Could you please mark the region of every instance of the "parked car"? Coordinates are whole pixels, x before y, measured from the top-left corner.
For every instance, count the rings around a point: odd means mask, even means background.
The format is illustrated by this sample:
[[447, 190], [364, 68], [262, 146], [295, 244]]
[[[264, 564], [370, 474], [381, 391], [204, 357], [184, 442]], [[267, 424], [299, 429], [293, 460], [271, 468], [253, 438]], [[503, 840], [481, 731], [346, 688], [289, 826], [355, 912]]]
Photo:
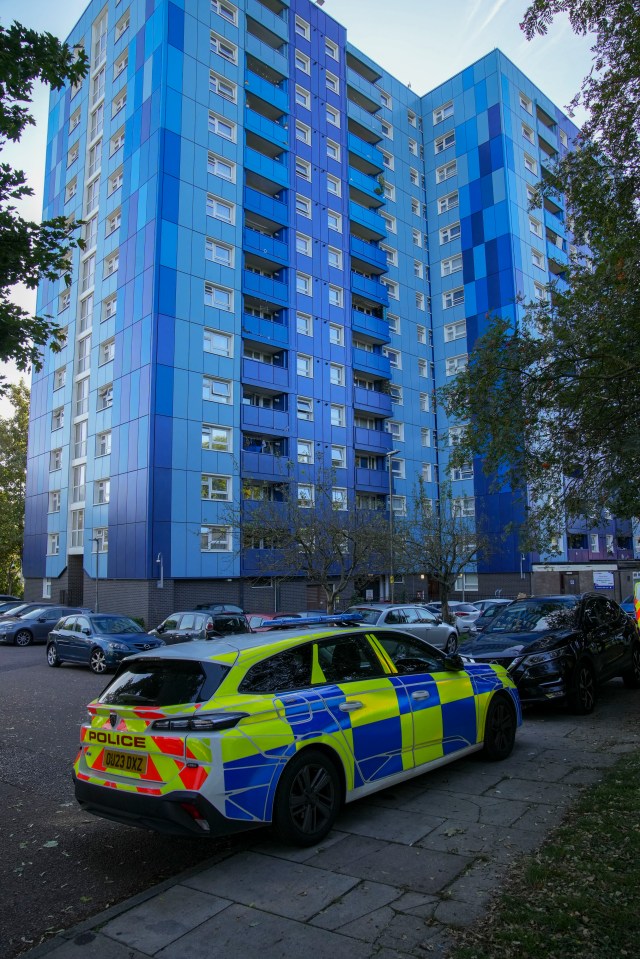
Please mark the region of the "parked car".
[[264, 631], [277, 628], [278, 620], [285, 619], [300, 618], [305, 614], [297, 613], [278, 612], [276, 613], [268, 613], [264, 614], [256, 613], [248, 615], [249, 624], [252, 631]]
[[23, 600], [8, 600], [0, 603], [0, 616], [7, 614], [17, 609], [22, 606], [23, 607], [27, 605]]
[[[480, 615], [480, 610], [470, 603], [464, 603], [460, 601], [450, 601], [448, 604], [450, 613], [454, 614], [456, 618], [456, 625], [459, 632], [475, 633], [475, 621]], [[442, 614], [442, 602], [434, 602], [425, 605], [430, 610], [440, 617]]]
[[50, 634], [47, 646], [47, 661], [49, 666], [58, 667], [65, 663], [86, 664], [94, 673], [101, 674], [116, 667], [124, 658], [141, 651], [159, 648], [165, 644], [160, 639], [150, 638], [136, 622], [128, 617], [115, 614], [85, 613], [66, 616]]
[[234, 604], [218, 603], [214, 603], [210, 604], [196, 604], [195, 609], [199, 611], [204, 610], [215, 613], [244, 613], [242, 608]]
[[640, 633], [637, 626], [615, 601], [595, 592], [579, 596], [569, 595], [534, 597], [514, 602], [502, 610], [466, 650], [475, 662], [497, 663], [507, 668], [517, 685], [523, 703], [565, 700], [575, 713], [584, 714], [591, 713], [596, 705], [598, 686], [611, 678], [621, 676], [629, 688], [640, 688]]
[[488, 625], [502, 609], [511, 604], [512, 600], [497, 600], [487, 600], [480, 615], [474, 622], [475, 628], [477, 633], [483, 632]]
[[127, 659], [102, 693], [88, 707], [89, 717], [80, 730], [80, 750], [74, 764], [75, 795], [85, 811], [130, 825], [181, 835], [208, 837], [272, 823], [282, 840], [303, 846], [319, 843], [331, 829], [343, 804], [479, 750], [490, 760], [504, 760], [511, 752], [521, 715], [517, 692], [507, 672], [499, 666], [466, 664], [405, 632], [369, 626], [363, 628], [258, 634], [233, 637], [215, 644], [196, 642], [145, 653]]
[[634, 595], [632, 594], [624, 599], [620, 604], [622, 609], [629, 614], [635, 619], [636, 615], [634, 599]]
[[454, 653], [458, 647], [458, 634], [456, 628], [449, 624], [445, 624], [435, 615], [424, 607], [415, 605], [392, 605], [371, 603], [352, 606], [347, 609], [346, 613], [358, 613], [363, 623], [379, 626], [399, 627], [409, 633], [444, 649], [448, 653]]
[[18, 597], [8, 594], [0, 594], [0, 603], [8, 602], [13, 601], [18, 602], [23, 601]]
[[178, 612], [171, 615], [155, 628], [149, 631], [149, 635], [161, 638], [166, 645], [171, 645], [201, 639], [216, 639], [224, 636], [252, 632], [247, 618], [242, 612], [228, 612], [214, 613], [204, 610], [191, 610]]
[[479, 609], [483, 613], [488, 607], [498, 605], [509, 605], [513, 600], [509, 598], [494, 597], [478, 600], [474, 600], [472, 605]]
[[27, 603], [23, 601], [18, 601], [17, 603], [12, 602], [5, 611], [0, 614], [0, 622], [4, 620], [17, 618], [35, 609], [39, 609], [44, 607], [54, 605], [41, 602]]
[[75, 607], [50, 605], [36, 607], [24, 612], [18, 618], [4, 618], [0, 620], [0, 643], [13, 644], [22, 647], [26, 647], [36, 643], [45, 643], [51, 631], [62, 617], [70, 613], [85, 612], [91, 611]]

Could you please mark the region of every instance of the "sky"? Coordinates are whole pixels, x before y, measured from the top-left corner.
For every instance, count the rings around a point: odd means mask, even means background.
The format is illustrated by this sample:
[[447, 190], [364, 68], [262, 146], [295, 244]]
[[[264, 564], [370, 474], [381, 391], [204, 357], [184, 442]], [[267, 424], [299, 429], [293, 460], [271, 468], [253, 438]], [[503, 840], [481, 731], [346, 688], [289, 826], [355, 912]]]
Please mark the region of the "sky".
[[[560, 107], [566, 107], [578, 90], [591, 65], [590, 42], [573, 34], [565, 16], [557, 19], [547, 36], [528, 42], [518, 26], [528, 5], [527, 0], [397, 0], [391, 5], [388, 0], [324, 0], [323, 9], [347, 28], [349, 40], [421, 96], [498, 46], [546, 94]], [[24, 170], [36, 194], [22, 205], [21, 215], [39, 221], [41, 213], [49, 90], [40, 85], [35, 91], [32, 111], [37, 125], [28, 128], [18, 145], [10, 144], [2, 148], [1, 160]], [[0, 0], [0, 23], [5, 27], [15, 20], [30, 28], [51, 32], [64, 40], [87, 5], [86, 0], [66, 0], [62, 3], [45, 0]], [[35, 292], [15, 288], [14, 299], [26, 309], [35, 310]], [[0, 370], [15, 382], [18, 375], [14, 368], [0, 364]], [[7, 416], [10, 408], [0, 400], [0, 415]], [[579, 124], [584, 117], [577, 113], [574, 121]]]

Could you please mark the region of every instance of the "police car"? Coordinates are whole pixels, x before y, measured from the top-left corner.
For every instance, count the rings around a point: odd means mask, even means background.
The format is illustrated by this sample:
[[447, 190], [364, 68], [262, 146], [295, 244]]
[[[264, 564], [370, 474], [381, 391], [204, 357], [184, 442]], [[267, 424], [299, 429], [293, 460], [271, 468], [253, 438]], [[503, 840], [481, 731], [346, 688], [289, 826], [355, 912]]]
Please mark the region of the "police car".
[[480, 750], [491, 760], [505, 759], [512, 751], [516, 730], [522, 720], [518, 694], [504, 667], [466, 662], [400, 630], [348, 626], [340, 628], [313, 627], [172, 646], [128, 657], [101, 695], [89, 705], [74, 769], [76, 797], [85, 810], [115, 821], [172, 834], [210, 836], [271, 823], [283, 840], [302, 846], [316, 844], [331, 830], [342, 805]]

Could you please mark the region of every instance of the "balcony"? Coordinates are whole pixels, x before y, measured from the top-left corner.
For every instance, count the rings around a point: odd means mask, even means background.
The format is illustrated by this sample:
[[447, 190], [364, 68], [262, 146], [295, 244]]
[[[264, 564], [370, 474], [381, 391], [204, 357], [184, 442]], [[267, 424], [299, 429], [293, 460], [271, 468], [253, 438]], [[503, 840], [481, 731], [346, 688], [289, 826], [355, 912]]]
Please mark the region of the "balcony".
[[[241, 429], [254, 431], [257, 430], [280, 435], [288, 432], [289, 426], [289, 415], [287, 411], [266, 409], [255, 406], [242, 404], [241, 409]], [[245, 452], [243, 455], [252, 455]], [[257, 454], [261, 456], [264, 454]]]
[[549, 268], [552, 273], [563, 273], [568, 268], [569, 262], [568, 254], [564, 250], [548, 239], [546, 245], [547, 255], [549, 262]]
[[289, 383], [289, 372], [287, 368], [242, 357], [242, 380], [243, 384], [260, 386], [282, 390], [288, 389]]
[[351, 100], [347, 100], [347, 115], [349, 119], [354, 122], [365, 131], [365, 135], [370, 137], [372, 143], [382, 141], [382, 130], [380, 118], [359, 106]]
[[287, 113], [289, 108], [289, 98], [286, 90], [253, 72], [248, 68], [245, 74], [245, 89], [247, 94], [251, 94], [271, 104], [277, 109], [283, 113]]
[[261, 31], [259, 25], [267, 31], [277, 36], [285, 43], [288, 39], [288, 12], [285, 7], [279, 14], [271, 10], [266, 6], [257, 0], [247, 0], [246, 9], [247, 16], [253, 20], [256, 25], [253, 29], [256, 35]]
[[347, 66], [346, 74], [347, 86], [357, 91], [362, 98], [368, 102], [366, 107], [364, 103], [361, 105], [373, 112], [379, 111], [381, 107], [380, 90], [374, 84], [358, 73], [352, 67]]
[[383, 187], [378, 179], [350, 166], [348, 171], [349, 175], [349, 185], [350, 189], [362, 195], [362, 199], [358, 196], [354, 196], [353, 199], [368, 206], [371, 204], [377, 207], [381, 206], [385, 203]]
[[261, 300], [264, 300], [286, 306], [289, 300], [288, 289], [287, 283], [273, 278], [254, 273], [247, 269], [243, 270], [242, 291], [243, 293], [252, 295]]
[[259, 232], [246, 226], [243, 231], [243, 249], [248, 252], [251, 252], [270, 260], [282, 263], [284, 265], [288, 265], [289, 261], [288, 246], [286, 242]]
[[384, 469], [378, 469], [356, 468], [355, 473], [355, 486], [358, 491], [387, 494], [389, 493], [389, 480], [388, 471]]
[[242, 318], [242, 333], [254, 338], [262, 342], [272, 344], [283, 348], [288, 346], [289, 338], [287, 325], [283, 323], [278, 323], [271, 320], [243, 313]]
[[355, 427], [354, 432], [354, 447], [359, 450], [385, 455], [385, 454], [393, 449], [393, 439], [390, 433], [382, 430], [370, 429], [362, 427]]
[[545, 227], [549, 229], [563, 237], [565, 236], [565, 226], [562, 211], [557, 212], [549, 210], [545, 208], [544, 213], [544, 221]]
[[386, 286], [377, 279], [361, 276], [359, 273], [351, 272], [351, 292], [380, 304], [384, 306], [388, 306], [388, 291]]
[[375, 243], [371, 243], [351, 234], [350, 239], [350, 253], [352, 261], [359, 260], [365, 263], [367, 266], [374, 267], [381, 272], [386, 272], [388, 268], [387, 257], [386, 252], [380, 249]]
[[244, 153], [244, 161], [246, 169], [266, 179], [283, 187], [287, 187], [289, 180], [289, 174], [288, 169], [285, 163], [277, 159], [273, 159], [246, 145]]
[[386, 319], [370, 315], [358, 310], [352, 310], [352, 331], [383, 343], [390, 343], [389, 325]]
[[276, 199], [250, 187], [245, 187], [244, 192], [244, 202], [246, 209], [280, 225], [285, 226], [288, 224], [288, 206], [285, 200]]
[[379, 417], [387, 417], [391, 416], [392, 410], [392, 402], [391, 397], [388, 393], [384, 393], [377, 390], [372, 390], [357, 386], [354, 386], [353, 395], [353, 403], [354, 409], [373, 414]]
[[370, 168], [370, 172], [375, 173], [382, 172], [384, 168], [383, 159], [381, 152], [377, 147], [367, 142], [353, 133], [348, 133], [347, 142], [348, 146], [348, 150], [356, 156]]
[[385, 220], [379, 214], [372, 210], [366, 209], [353, 201], [349, 201], [349, 213], [350, 219], [358, 225], [367, 239], [375, 239], [377, 240], [385, 238], [387, 234], [387, 229]]
[[289, 75], [289, 68], [288, 57], [254, 35], [247, 32], [245, 35], [245, 48], [247, 55], [251, 56], [270, 67], [276, 72], [288, 77]]
[[353, 347], [352, 356], [352, 364], [354, 369], [380, 378], [391, 379], [391, 371], [389, 358], [379, 353], [372, 353], [358, 347]]
[[271, 142], [276, 144], [284, 149], [288, 148], [289, 137], [287, 128], [251, 109], [247, 107], [244, 118], [245, 124], [245, 129]]
[[241, 468], [243, 477], [249, 477], [258, 479], [279, 478], [285, 478], [288, 474], [288, 458], [285, 456], [278, 456], [271, 454], [246, 451], [242, 451], [241, 456]]

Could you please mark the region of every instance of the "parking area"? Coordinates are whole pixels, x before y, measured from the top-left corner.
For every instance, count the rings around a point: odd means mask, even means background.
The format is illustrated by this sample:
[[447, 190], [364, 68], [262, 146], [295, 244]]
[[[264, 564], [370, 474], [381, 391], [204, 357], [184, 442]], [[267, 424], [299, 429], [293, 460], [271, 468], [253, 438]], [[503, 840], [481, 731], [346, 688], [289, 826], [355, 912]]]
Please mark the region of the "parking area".
[[13, 674], [9, 689], [10, 720], [2, 735], [3, 795], [10, 825], [2, 868], [9, 901], [0, 931], [14, 956], [45, 935], [58, 934], [43, 948], [55, 959], [67, 959], [90, 950], [93, 957], [160, 956], [164, 958], [209, 955], [213, 938], [220, 958], [237, 956], [240, 936], [243, 956], [269, 959], [295, 949], [312, 949], [318, 957], [438, 955], [446, 952], [451, 928], [475, 922], [514, 857], [539, 845], [584, 785], [595, 781], [620, 753], [640, 746], [640, 695], [616, 681], [605, 688], [595, 714], [576, 718], [561, 710], [528, 712], [512, 757], [500, 764], [488, 764], [474, 756], [345, 808], [330, 836], [318, 848], [293, 850], [276, 843], [267, 830], [229, 840], [201, 842], [166, 838], [87, 817], [75, 805], [69, 774], [84, 705], [101, 687], [103, 680], [80, 668], [47, 669], [41, 648], [0, 650], [0, 671]]

